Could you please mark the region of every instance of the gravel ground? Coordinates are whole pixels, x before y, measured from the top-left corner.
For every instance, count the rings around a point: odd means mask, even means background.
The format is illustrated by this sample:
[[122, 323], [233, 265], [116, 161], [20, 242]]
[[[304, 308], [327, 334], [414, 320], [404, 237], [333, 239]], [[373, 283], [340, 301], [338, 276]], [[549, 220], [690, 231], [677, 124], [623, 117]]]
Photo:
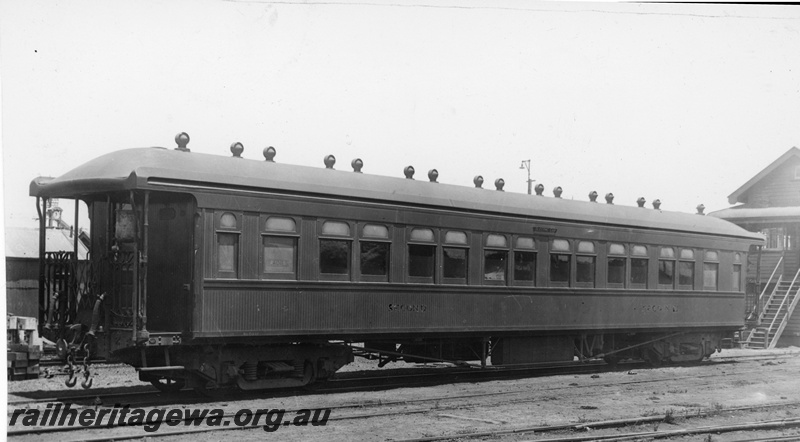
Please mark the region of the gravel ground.
[[[669, 366], [653, 369], [622, 370], [592, 375], [566, 375], [473, 383], [459, 383], [430, 387], [402, 388], [385, 391], [310, 395], [252, 400], [213, 402], [193, 407], [219, 408], [230, 414], [242, 409], [287, 409], [287, 413], [304, 408], [333, 408], [327, 426], [279, 427], [275, 433], [265, 433], [261, 428], [232, 431], [201, 433], [190, 436], [166, 436], [166, 440], [212, 441], [225, 439], [260, 440], [267, 434], [276, 439], [322, 441], [353, 440], [398, 440], [408, 438], [443, 437], [455, 438], [477, 432], [495, 432], [489, 436], [473, 438], [461, 437], [465, 440], [529, 440], [658, 430], [663, 432], [692, 427], [792, 418], [800, 416], [800, 407], [791, 404], [800, 402], [800, 348], [771, 350], [727, 350], [712, 356], [712, 360], [734, 356], [775, 355], [775, 359], [743, 359], [734, 363], [680, 367]], [[616, 419], [671, 415], [671, 423], [651, 423], [617, 429], [574, 432], [503, 434], [508, 431], [538, 426], [585, 423]], [[96, 388], [144, 386], [136, 377], [134, 370], [120, 365], [97, 368]], [[786, 434], [797, 434], [800, 441], [800, 429], [713, 434], [709, 440], [706, 435], [678, 436], [659, 440], [698, 440], [731, 441], [761, 436], [770, 437]], [[9, 383], [9, 401], [29, 392], [65, 390], [62, 377]], [[372, 369], [376, 362], [358, 359], [348, 370]], [[732, 407], [784, 404], [753, 411], [728, 412]], [[68, 435], [76, 440], [97, 436], [93, 433], [79, 431]], [[377, 413], [383, 415], [359, 419], [351, 418], [356, 414], [368, 415]], [[141, 428], [126, 428], [128, 434], [142, 434]], [[158, 434], [163, 435], [174, 428], [162, 427]], [[19, 437], [14, 440], [38, 440], [33, 437]], [[709, 417], [692, 417], [699, 413], [709, 413]], [[408, 366], [401, 364], [390, 364], [387, 368]]]

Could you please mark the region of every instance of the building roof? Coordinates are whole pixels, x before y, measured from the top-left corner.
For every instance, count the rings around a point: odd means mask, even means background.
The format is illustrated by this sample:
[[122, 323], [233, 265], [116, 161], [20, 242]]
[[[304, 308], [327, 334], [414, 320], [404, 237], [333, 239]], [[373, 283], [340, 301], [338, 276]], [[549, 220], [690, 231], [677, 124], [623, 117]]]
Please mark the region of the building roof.
[[790, 159], [796, 157], [800, 158], [800, 149], [797, 147], [793, 147], [760, 172], [753, 177], [733, 193], [729, 195], [728, 200], [729, 204], [735, 204], [742, 201], [740, 199], [748, 190], [783, 164]]
[[744, 208], [740, 205], [735, 207], [729, 208], [709, 213], [709, 216], [720, 218], [733, 222], [754, 221], [759, 221], [768, 220], [773, 221], [796, 220], [800, 219], [800, 206], [777, 207], [755, 208]]
[[718, 218], [683, 213], [531, 195], [430, 182], [423, 178], [419, 180], [372, 175], [364, 173], [294, 165], [157, 148], [137, 148], [111, 152], [88, 162], [57, 178], [36, 178], [30, 185], [31, 196], [75, 198], [97, 198], [108, 192], [126, 193], [135, 189], [191, 192], [199, 195], [204, 190], [257, 192], [282, 193], [403, 206], [411, 206], [526, 217], [546, 221], [577, 222], [620, 227], [652, 229], [726, 236], [758, 240], [753, 234]]
[[[6, 258], [27, 258], [38, 259], [39, 253], [39, 230], [35, 227], [6, 227], [5, 232], [5, 254]], [[46, 229], [46, 252], [67, 251], [73, 251], [74, 247], [73, 238], [70, 238], [70, 229]], [[79, 240], [78, 245], [78, 259], [86, 259], [87, 249]]]

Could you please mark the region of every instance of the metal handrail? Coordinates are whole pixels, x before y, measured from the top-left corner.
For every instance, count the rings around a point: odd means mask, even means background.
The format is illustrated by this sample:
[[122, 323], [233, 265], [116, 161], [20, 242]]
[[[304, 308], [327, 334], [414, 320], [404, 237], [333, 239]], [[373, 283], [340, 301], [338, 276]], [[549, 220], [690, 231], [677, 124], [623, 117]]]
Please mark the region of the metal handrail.
[[768, 349], [774, 348], [781, 334], [788, 323], [790, 315], [796, 306], [800, 297], [796, 293], [791, 304], [787, 307], [787, 311], [782, 320], [777, 331], [776, 332], [774, 340], [769, 341], [769, 332], [772, 328], [772, 324], [776, 321], [783, 305], [791, 293], [797, 280], [800, 275], [800, 269], [798, 269], [784, 297], [782, 302], [777, 311], [772, 323], [767, 331], [765, 339], [769, 342]]
[[[782, 281], [782, 275], [779, 275], [778, 279], [766, 302], [757, 319], [757, 326], [752, 329], [744, 342], [746, 346], [750, 345], [755, 334], [755, 331], [759, 329], [765, 329], [761, 325], [763, 320], [766, 315], [767, 306], [769, 305], [774, 297], [780, 286]], [[764, 347], [768, 346], [768, 337], [765, 337]]]
[[[785, 257], [781, 256], [776, 265], [769, 279], [765, 285], [761, 293], [756, 300], [757, 306], [760, 306], [761, 299], [765, 293], [782, 262]], [[759, 314], [758, 321], [759, 325], [765, 314], [766, 307], [765, 309], [761, 310]], [[779, 281], [780, 279], [782, 275], [779, 275]], [[774, 294], [774, 289], [772, 294], [770, 295]]]

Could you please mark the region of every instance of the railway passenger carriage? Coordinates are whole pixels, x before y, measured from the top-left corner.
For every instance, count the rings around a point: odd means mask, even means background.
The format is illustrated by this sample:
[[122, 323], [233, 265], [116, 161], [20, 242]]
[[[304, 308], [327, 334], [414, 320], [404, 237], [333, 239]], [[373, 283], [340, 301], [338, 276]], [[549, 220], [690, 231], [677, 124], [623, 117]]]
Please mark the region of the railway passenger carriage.
[[91, 220], [91, 253], [86, 272], [72, 256], [66, 265], [43, 253], [40, 298], [45, 335], [58, 340], [64, 355], [88, 351], [134, 364], [142, 378], [168, 390], [187, 383], [200, 389], [231, 385], [246, 389], [299, 385], [328, 377], [354, 357], [349, 343], [365, 342], [363, 352], [379, 353], [383, 363], [390, 360], [485, 360], [489, 354], [493, 364], [557, 361], [602, 354], [611, 362], [628, 357], [642, 357], [653, 363], [702, 359], [719, 347], [719, 341], [743, 326], [746, 252], [761, 238], [720, 219], [648, 209], [518, 194], [482, 188], [439, 184], [434, 170], [427, 180], [414, 179], [410, 168], [405, 179], [363, 175], [360, 160], [353, 160], [354, 171], [334, 170], [333, 157], [327, 157], [325, 169], [273, 163], [274, 150], [265, 149], [266, 162], [241, 159], [241, 145], [232, 146], [233, 158], [189, 152], [187, 135], [178, 135], [178, 149], [149, 148], [124, 150], [107, 154], [54, 179], [37, 178], [30, 186], [40, 211], [48, 198], [69, 198], [86, 202]]

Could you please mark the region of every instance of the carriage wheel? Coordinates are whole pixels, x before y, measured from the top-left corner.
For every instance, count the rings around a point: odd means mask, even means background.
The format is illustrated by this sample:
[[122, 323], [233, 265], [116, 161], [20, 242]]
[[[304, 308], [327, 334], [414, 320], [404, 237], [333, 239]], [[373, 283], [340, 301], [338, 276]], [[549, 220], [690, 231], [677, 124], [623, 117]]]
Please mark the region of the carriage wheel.
[[312, 384], [316, 381], [317, 375], [316, 370], [314, 365], [311, 361], [307, 360], [304, 363], [303, 373], [302, 380], [303, 386], [306, 386]]

